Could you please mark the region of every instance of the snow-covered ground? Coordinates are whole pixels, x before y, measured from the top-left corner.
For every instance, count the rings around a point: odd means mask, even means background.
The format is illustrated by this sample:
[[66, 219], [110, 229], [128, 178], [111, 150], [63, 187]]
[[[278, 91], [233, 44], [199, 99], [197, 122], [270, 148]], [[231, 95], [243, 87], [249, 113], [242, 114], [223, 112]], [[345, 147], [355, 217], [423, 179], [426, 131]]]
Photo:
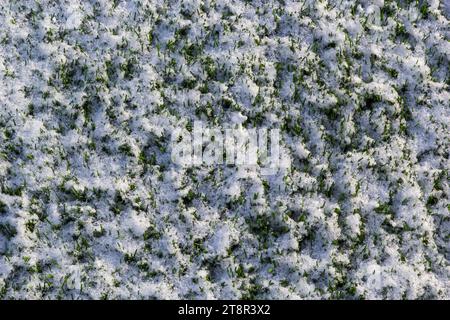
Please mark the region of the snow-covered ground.
[[[218, 299], [258, 298], [275, 299], [437, 299], [450, 298], [450, 191], [449, 187], [450, 117], [449, 97], [450, 9], [449, 1], [345, 1], [232, 0], [144, 1], [23, 1], [0, 0], [0, 298], [127, 299]], [[210, 126], [280, 129], [280, 148], [291, 164], [271, 175], [262, 175], [258, 166], [214, 165], [181, 166], [171, 161], [171, 133], [178, 128], [192, 129], [193, 122], [200, 120]]]

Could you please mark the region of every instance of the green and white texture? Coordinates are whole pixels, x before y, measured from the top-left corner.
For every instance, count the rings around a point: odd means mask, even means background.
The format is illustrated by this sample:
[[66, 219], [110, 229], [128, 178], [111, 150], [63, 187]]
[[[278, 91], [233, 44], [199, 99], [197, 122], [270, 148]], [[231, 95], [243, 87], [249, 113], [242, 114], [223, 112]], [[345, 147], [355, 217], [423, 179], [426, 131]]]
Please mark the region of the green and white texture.
[[[450, 299], [450, 206], [449, 195], [450, 109], [449, 105], [450, 9], [449, 1], [346, 1], [231, 0], [147, 1], [50, 1], [0, 0], [0, 298], [9, 299]], [[171, 161], [171, 133], [177, 128], [191, 129], [196, 120], [210, 126], [280, 129], [281, 150], [290, 158], [290, 166], [269, 176], [261, 175], [258, 168], [222, 164], [181, 167]]]

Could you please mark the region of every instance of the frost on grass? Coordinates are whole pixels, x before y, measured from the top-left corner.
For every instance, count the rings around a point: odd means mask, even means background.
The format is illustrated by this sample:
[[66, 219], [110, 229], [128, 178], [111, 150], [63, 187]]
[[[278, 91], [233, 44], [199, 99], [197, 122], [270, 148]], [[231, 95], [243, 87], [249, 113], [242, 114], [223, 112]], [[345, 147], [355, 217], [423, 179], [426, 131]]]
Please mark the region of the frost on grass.
[[[449, 2], [433, 0], [408, 1], [219, 1], [1, 1], [0, 9], [0, 297], [4, 299], [23, 298], [105, 299], [130, 298], [266, 298], [271, 299], [450, 298], [449, 191], [450, 110], [449, 105]], [[291, 166], [270, 176], [262, 176], [259, 170], [225, 165], [179, 167], [170, 160], [170, 132], [179, 127], [189, 130], [197, 119], [211, 126], [230, 124], [247, 128], [278, 128], [281, 132], [281, 147], [291, 159]]]

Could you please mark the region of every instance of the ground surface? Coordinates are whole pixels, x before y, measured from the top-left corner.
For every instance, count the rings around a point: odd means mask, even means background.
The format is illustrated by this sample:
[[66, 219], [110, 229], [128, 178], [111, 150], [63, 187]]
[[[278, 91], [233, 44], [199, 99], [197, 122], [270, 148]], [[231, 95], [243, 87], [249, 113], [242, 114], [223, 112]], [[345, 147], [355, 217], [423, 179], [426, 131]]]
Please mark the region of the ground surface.
[[[449, 105], [449, 5], [442, 1], [171, 1], [1, 1], [0, 8], [0, 298], [110, 299], [127, 298], [266, 298], [270, 299], [385, 298], [450, 298], [449, 193], [450, 110]], [[206, 125], [232, 125], [281, 129], [281, 149], [292, 165], [270, 176], [262, 176], [257, 167], [247, 168], [227, 165], [179, 167], [170, 160], [170, 134], [176, 127], [192, 128], [193, 121], [201, 119]]]

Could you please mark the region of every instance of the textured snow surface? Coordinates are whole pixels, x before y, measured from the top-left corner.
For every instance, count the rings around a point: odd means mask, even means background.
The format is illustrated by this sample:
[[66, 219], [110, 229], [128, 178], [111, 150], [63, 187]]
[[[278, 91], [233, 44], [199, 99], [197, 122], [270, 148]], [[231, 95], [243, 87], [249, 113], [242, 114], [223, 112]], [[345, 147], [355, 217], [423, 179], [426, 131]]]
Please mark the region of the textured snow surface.
[[[448, 1], [299, 1], [195, 1], [0, 1], [0, 298], [54, 299], [243, 298], [289, 299], [437, 299], [450, 298], [450, 191], [449, 187], [450, 115], [449, 98], [450, 14]], [[171, 162], [171, 132], [177, 128], [190, 128], [197, 119], [210, 126], [280, 129], [282, 151], [288, 155], [292, 165], [269, 176], [261, 175], [258, 168], [221, 165], [181, 167]]]

